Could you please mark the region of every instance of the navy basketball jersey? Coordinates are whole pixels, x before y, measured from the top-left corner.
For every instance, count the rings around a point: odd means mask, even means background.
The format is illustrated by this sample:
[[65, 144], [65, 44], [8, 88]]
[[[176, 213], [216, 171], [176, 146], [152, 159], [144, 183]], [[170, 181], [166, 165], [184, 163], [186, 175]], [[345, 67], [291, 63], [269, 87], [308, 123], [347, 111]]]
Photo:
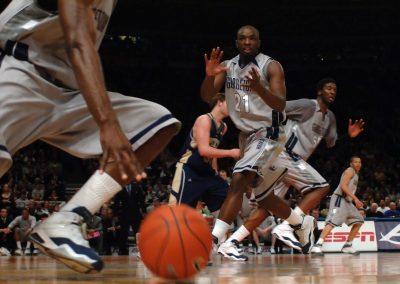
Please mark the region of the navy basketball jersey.
[[[193, 169], [197, 171], [207, 172], [214, 171], [211, 166], [212, 159], [203, 157], [199, 154], [197, 142], [193, 135], [193, 128], [189, 134], [185, 142], [182, 150], [183, 154], [179, 162], [180, 162], [189, 166]], [[210, 112], [207, 114], [211, 120], [211, 124], [209, 145], [214, 148], [218, 148], [219, 145], [222, 140], [222, 137], [225, 130], [225, 123], [222, 122], [220, 126], [218, 127], [216, 122]]]

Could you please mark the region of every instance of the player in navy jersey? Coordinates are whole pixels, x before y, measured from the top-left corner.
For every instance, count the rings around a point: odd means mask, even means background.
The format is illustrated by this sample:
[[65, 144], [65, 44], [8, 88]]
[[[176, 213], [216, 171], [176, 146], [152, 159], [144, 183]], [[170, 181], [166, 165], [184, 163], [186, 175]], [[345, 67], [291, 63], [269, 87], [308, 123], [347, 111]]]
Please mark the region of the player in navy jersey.
[[221, 206], [227, 194], [229, 185], [218, 175], [217, 158], [231, 157], [237, 159], [240, 157], [240, 149], [218, 149], [222, 139], [227, 130], [227, 126], [222, 120], [228, 116], [228, 112], [224, 93], [218, 93], [213, 99], [211, 103], [212, 108], [211, 112], [200, 116], [197, 118], [187, 138], [183, 147], [183, 153], [176, 165], [176, 170], [172, 185], [172, 189], [169, 200], [169, 205], [185, 203], [195, 208], [199, 200], [203, 200], [211, 212], [216, 212]]
[[180, 128], [180, 122], [174, 118], [168, 110], [157, 104], [141, 99], [106, 91], [99, 57], [98, 50], [117, 0], [13, 0], [0, 15], [0, 176], [4, 175], [11, 166], [13, 153], [37, 140], [42, 140], [80, 158], [90, 158], [101, 157], [100, 167], [61, 210], [33, 228], [29, 238], [40, 250], [79, 272], [100, 271], [103, 266], [102, 260], [90, 246], [85, 238], [81, 227], [84, 222], [128, 183], [133, 180], [138, 181], [147, 176], [143, 169], [159, 154]]
[[[250, 185], [255, 188], [256, 199], [260, 207], [273, 212], [297, 227], [299, 233], [305, 235], [305, 239], [314, 230], [315, 224], [314, 220], [308, 216], [303, 217], [291, 210], [285, 202], [271, 193], [274, 185], [285, 175], [286, 168], [276, 168], [273, 164], [282, 149], [286, 139], [282, 128], [285, 117], [286, 91], [284, 73], [281, 64], [277, 61], [259, 51], [260, 45], [259, 31], [255, 27], [247, 25], [240, 28], [237, 33], [236, 46], [240, 54], [233, 58], [220, 63], [223, 53], [219, 48], [214, 48], [211, 53], [210, 58], [205, 53], [206, 77], [201, 86], [201, 96], [206, 102], [225, 85], [225, 93], [230, 117], [236, 126], [240, 130], [239, 143], [242, 153], [241, 158], [235, 165], [230, 189], [221, 210], [213, 230], [214, 242], [217, 244], [221, 242], [226, 232], [237, 215], [242, 205], [243, 194]], [[218, 252], [228, 258], [239, 260], [248, 260], [237, 252], [234, 240], [230, 240], [219, 247]]]

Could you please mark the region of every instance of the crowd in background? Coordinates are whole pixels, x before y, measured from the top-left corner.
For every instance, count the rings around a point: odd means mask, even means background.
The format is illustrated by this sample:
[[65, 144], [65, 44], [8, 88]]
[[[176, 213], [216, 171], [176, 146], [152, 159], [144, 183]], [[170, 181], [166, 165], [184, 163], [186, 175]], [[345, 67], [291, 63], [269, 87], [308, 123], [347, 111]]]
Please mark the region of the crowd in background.
[[[399, 43], [397, 31], [388, 19], [396, 19], [396, 9], [387, 9], [383, 6], [370, 6], [380, 12], [373, 21], [369, 20], [371, 12], [368, 8], [362, 9], [358, 15], [359, 19], [353, 17], [351, 6], [326, 6], [309, 0], [310, 5], [296, 4], [291, 9], [272, 3], [255, 10], [252, 6], [243, 6], [241, 1], [231, 1], [230, 5], [242, 13], [254, 15], [254, 25], [260, 29], [261, 51], [280, 61], [285, 69], [287, 99], [315, 98], [315, 83], [326, 76], [335, 78], [338, 86], [337, 99], [331, 110], [336, 114], [339, 135], [339, 139], [335, 148], [327, 149], [322, 143], [308, 161], [330, 184], [332, 193], [338, 184], [340, 175], [352, 155], [359, 155], [363, 162], [357, 194], [364, 204], [363, 213], [368, 217], [400, 217], [400, 155], [399, 106], [393, 103], [397, 98]], [[147, 5], [156, 5], [153, 17], [166, 18], [163, 27], [151, 23], [146, 13], [127, 17], [125, 11], [131, 11], [123, 5], [130, 5], [130, 1], [122, 1], [111, 20], [110, 29], [100, 49], [107, 87], [110, 90], [155, 101], [167, 107], [183, 123], [181, 131], [162, 154], [146, 170], [148, 178], [139, 184], [134, 184], [126, 188], [99, 211], [88, 225], [87, 238], [100, 254], [126, 254], [140, 220], [155, 207], [167, 202], [177, 159], [184, 140], [197, 116], [208, 111], [208, 106], [199, 99], [199, 88], [204, 76], [203, 55], [218, 45], [225, 51], [224, 60], [236, 55], [234, 39], [236, 28], [244, 24], [238, 14], [236, 18], [227, 13], [221, 13], [218, 1], [208, 1], [202, 9], [190, 1], [178, 1], [173, 9], [182, 9], [181, 17], [174, 19], [169, 16], [170, 3], [166, 0], [162, 9], [151, 1], [135, 3], [137, 9]], [[24, 207], [37, 222], [58, 210], [71, 195], [98, 167], [97, 160], [78, 160], [39, 141], [15, 154], [13, 166], [7, 174], [0, 179], [0, 206], [1, 210], [0, 235], [0, 247], [6, 247], [12, 254], [17, 248], [14, 230], [4, 232], [11, 222], [21, 215]], [[345, 136], [348, 118], [357, 119], [363, 118], [366, 122], [365, 131], [357, 138], [352, 140]], [[221, 146], [225, 148], [237, 147], [237, 130], [228, 119], [229, 130]], [[228, 180], [234, 164], [233, 159], [220, 159], [219, 164]], [[325, 218], [329, 201], [329, 196], [311, 213], [319, 218]], [[209, 18], [213, 12], [223, 25], [211, 25], [204, 21], [204, 12]], [[292, 206], [300, 197], [290, 190], [286, 197]], [[349, 29], [352, 21], [363, 21], [358, 30]], [[279, 29], [266, 23], [264, 19], [267, 13], [271, 23], [275, 23]], [[341, 13], [331, 13], [331, 9], [339, 9]], [[180, 24], [184, 21], [203, 24]], [[230, 23], [237, 18], [238, 24]], [[329, 31], [324, 24], [329, 22]], [[215, 5], [217, 9], [206, 8]], [[131, 31], [132, 25], [137, 30]]]

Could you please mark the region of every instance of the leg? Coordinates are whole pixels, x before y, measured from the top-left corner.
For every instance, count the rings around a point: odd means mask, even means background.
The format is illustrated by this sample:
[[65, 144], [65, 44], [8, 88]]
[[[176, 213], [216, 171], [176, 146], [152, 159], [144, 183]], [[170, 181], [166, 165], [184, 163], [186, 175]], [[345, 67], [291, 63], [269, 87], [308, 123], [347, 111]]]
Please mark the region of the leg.
[[231, 224], [234, 220], [239, 212], [242, 205], [243, 199], [243, 195], [247, 188], [255, 177], [256, 174], [253, 172], [248, 171], [242, 172], [234, 173], [232, 179], [229, 191], [227, 196], [220, 210], [219, 217], [218, 219], [223, 221], [228, 224]]
[[362, 225], [362, 223], [356, 223], [352, 225], [351, 230], [346, 243], [344, 245], [342, 249], [343, 254], [344, 253], [347, 253], [355, 255], [359, 255], [359, 251], [355, 250], [352, 245], [352, 241], [359, 231]]
[[22, 232], [20, 228], [16, 228], [15, 231], [14, 235], [17, 249], [15, 251], [15, 255], [23, 255], [22, 247], [21, 242], [21, 234]]
[[352, 227], [349, 235], [348, 236], [347, 242], [350, 242], [350, 244], [359, 231], [362, 225], [361, 223], [355, 223], [357, 224], [352, 225]]
[[[107, 201], [113, 197], [122, 187], [122, 181], [119, 176], [117, 165], [111, 162], [106, 169], [106, 174], [100, 175], [97, 171], [88, 181], [61, 210], [63, 211], [53, 215], [38, 226], [33, 229], [30, 238], [36, 245], [40, 249], [45, 253], [59, 260], [69, 267], [79, 272], [87, 273], [94, 270], [100, 271], [103, 267], [103, 263], [101, 259], [93, 249], [91, 249], [88, 243], [84, 238], [81, 231], [81, 224], [94, 213]], [[170, 125], [161, 129], [134, 152], [143, 166], [148, 165], [162, 150], [172, 138], [176, 131], [176, 125]], [[68, 249], [61, 245], [68, 242]], [[57, 229], [61, 224], [63, 229]]]
[[329, 192], [330, 190], [330, 186], [327, 186], [323, 187], [317, 188], [312, 191], [311, 192], [304, 195], [299, 205], [298, 205], [300, 209], [304, 212], [308, 212], [312, 209], [316, 207], [321, 201]]

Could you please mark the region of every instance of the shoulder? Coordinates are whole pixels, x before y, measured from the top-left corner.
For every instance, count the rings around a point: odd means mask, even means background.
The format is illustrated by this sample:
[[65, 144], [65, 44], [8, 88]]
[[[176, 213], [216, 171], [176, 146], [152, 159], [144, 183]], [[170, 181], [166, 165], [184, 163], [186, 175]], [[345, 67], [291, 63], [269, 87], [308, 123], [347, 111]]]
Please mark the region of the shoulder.
[[210, 128], [211, 126], [211, 119], [208, 114], [205, 114], [198, 116], [193, 126], [193, 128], [203, 128], [207, 127]]

